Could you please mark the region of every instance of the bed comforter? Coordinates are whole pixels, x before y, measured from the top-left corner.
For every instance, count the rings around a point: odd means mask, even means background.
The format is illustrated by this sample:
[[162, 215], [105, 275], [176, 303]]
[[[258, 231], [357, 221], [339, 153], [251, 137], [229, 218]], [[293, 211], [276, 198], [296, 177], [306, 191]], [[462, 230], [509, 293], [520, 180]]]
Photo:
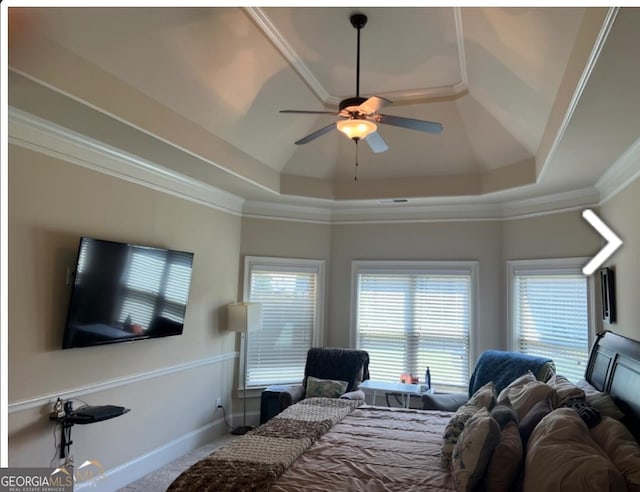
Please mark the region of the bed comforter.
[[169, 487], [168, 492], [207, 491], [272, 491], [276, 492], [319, 491], [410, 491], [414, 490], [447, 491], [455, 490], [451, 475], [439, 467], [443, 431], [451, 416], [449, 412], [425, 412], [408, 409], [366, 406], [360, 401], [319, 398], [308, 398], [289, 408], [266, 423], [195, 464], [179, 476]]
[[440, 467], [440, 455], [443, 431], [452, 414], [447, 412], [425, 412], [408, 409], [381, 407], [362, 406], [353, 410], [317, 441], [289, 467], [270, 489], [275, 492], [320, 491], [380, 492], [385, 491], [450, 491], [455, 489], [451, 474]]

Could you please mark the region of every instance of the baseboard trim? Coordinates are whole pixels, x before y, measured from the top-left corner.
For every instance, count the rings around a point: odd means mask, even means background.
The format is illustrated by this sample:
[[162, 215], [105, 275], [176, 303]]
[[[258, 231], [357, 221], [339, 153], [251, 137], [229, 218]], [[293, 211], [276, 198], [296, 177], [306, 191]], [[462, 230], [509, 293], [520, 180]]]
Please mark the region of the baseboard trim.
[[[74, 490], [89, 490], [97, 492], [112, 492], [132, 483], [144, 476], [218, 438], [229, 432], [223, 418], [216, 420], [166, 444], [146, 453], [141, 456], [107, 471], [97, 480], [75, 485]], [[242, 421], [242, 413], [230, 415], [233, 428]], [[247, 412], [250, 424], [259, 419], [259, 412]]]
[[90, 490], [94, 492], [111, 492], [119, 489], [137, 480], [151, 472], [190, 452], [195, 450], [228, 432], [224, 420], [220, 418], [162, 446], [146, 453], [132, 460], [107, 471], [98, 480], [83, 482], [74, 485], [74, 490]]
[[239, 356], [237, 352], [230, 352], [224, 354], [167, 367], [129, 376], [97, 383], [92, 385], [61, 391], [46, 395], [40, 396], [27, 400], [19, 401], [8, 405], [8, 414], [19, 412], [38, 407], [55, 402], [57, 398], [66, 399], [80, 398], [85, 395], [108, 390], [118, 387], [146, 380], [197, 368], [204, 366], [215, 364], [225, 361], [234, 359]]

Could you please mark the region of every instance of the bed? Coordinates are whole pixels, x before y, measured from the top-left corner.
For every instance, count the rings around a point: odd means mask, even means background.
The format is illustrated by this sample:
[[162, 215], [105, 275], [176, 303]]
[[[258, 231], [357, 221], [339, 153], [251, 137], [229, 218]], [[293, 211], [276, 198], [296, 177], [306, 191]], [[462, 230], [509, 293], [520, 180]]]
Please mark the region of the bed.
[[[536, 382], [534, 386], [545, 391], [546, 397], [532, 405], [519, 420], [522, 425], [535, 408], [547, 406], [547, 411], [531, 429], [518, 462], [508, 486], [489, 480], [489, 468], [502, 474], [510, 468], [497, 460], [498, 450], [505, 451], [506, 429], [513, 428], [513, 422], [500, 421], [495, 395], [491, 404], [475, 409], [458, 434], [451, 450], [453, 464], [443, 467], [443, 443], [460, 413], [371, 406], [359, 401], [323, 398], [308, 398], [290, 407], [261, 426], [200, 461], [181, 474], [169, 487], [170, 492], [244, 490], [283, 492], [306, 490], [384, 491], [521, 490], [640, 490], [640, 342], [607, 331], [599, 334], [590, 354], [582, 386], [561, 384], [555, 379], [546, 383]], [[584, 416], [593, 416], [594, 402], [605, 397], [619, 412], [615, 419], [598, 413], [598, 424], [592, 425]], [[574, 399], [576, 388], [589, 388], [591, 398]], [[515, 382], [507, 394], [517, 403], [521, 388]], [[522, 409], [503, 399], [499, 406], [507, 405], [513, 415]], [[476, 430], [484, 425], [487, 431], [482, 440]], [[560, 394], [569, 395], [563, 405], [559, 405]], [[481, 455], [488, 456], [480, 466]], [[554, 386], [552, 391], [539, 385]], [[495, 427], [499, 424], [497, 441]]]

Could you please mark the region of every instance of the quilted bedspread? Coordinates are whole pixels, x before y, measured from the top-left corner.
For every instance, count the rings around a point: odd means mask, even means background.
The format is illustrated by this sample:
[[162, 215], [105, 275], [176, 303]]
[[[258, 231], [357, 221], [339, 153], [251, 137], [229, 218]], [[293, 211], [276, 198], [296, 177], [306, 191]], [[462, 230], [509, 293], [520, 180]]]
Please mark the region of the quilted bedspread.
[[213, 491], [238, 491], [242, 490], [267, 491], [286, 469], [291, 464], [318, 439], [355, 408], [365, 402], [342, 399], [318, 398], [309, 398], [289, 407], [272, 419], [209, 456], [196, 463], [178, 477], [167, 490], [171, 492]]

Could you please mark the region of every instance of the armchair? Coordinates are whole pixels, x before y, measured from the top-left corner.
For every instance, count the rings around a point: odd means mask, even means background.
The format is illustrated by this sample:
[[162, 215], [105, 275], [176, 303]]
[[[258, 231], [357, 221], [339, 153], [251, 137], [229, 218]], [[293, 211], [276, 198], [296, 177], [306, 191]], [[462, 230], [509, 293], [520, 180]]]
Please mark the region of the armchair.
[[489, 381], [493, 381], [498, 394], [513, 380], [531, 370], [538, 380], [546, 382], [555, 372], [555, 365], [552, 359], [509, 351], [488, 350], [482, 353], [477, 362], [469, 382], [468, 393], [438, 393], [422, 395], [423, 409], [429, 410], [455, 411], [462, 405], [481, 387]]
[[280, 393], [280, 406], [282, 410], [304, 398], [306, 394], [307, 380], [309, 376], [321, 379], [347, 381], [346, 393], [340, 398], [364, 399], [364, 393], [357, 388], [363, 380], [369, 379], [369, 356], [366, 351], [340, 348], [316, 348], [309, 349], [306, 362], [304, 377], [302, 384], [290, 387]]

